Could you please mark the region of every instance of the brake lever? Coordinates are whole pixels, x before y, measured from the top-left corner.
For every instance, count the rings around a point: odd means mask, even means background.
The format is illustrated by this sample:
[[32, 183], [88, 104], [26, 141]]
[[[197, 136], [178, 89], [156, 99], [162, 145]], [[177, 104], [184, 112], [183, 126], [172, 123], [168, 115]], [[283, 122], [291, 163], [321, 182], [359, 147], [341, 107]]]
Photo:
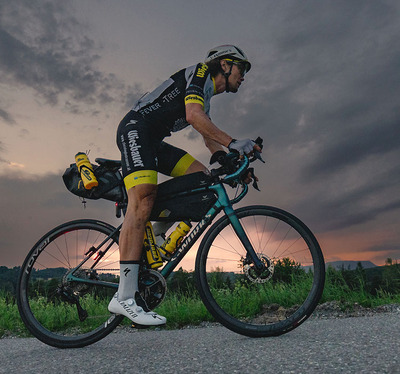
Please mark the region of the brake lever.
[[263, 163], [265, 163], [265, 162], [262, 157], [260, 152], [259, 152], [255, 150], [254, 151], [254, 157], [259, 160]]
[[249, 172], [253, 180], [253, 182], [252, 186], [258, 191], [260, 191], [260, 190], [258, 186], [257, 179], [254, 173], [254, 168], [248, 168], [248, 172]]
[[[261, 152], [254, 150], [253, 153], [253, 157], [250, 161], [252, 162], [256, 160], [257, 159], [261, 161], [263, 163], [265, 163], [261, 155]], [[263, 150], [263, 139], [260, 137], [258, 137], [255, 141], [254, 139], [255, 144], [259, 146], [261, 150], [262, 148]]]

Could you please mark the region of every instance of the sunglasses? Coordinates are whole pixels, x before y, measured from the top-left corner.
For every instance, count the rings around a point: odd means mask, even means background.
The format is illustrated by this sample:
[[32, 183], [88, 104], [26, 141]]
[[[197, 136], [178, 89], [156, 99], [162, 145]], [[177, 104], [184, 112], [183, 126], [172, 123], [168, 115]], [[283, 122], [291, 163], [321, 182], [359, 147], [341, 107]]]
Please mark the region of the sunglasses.
[[247, 72], [247, 64], [246, 64], [242, 62], [233, 62], [233, 64], [237, 66], [240, 74], [243, 78]]
[[240, 61], [234, 61], [230, 59], [226, 59], [224, 60], [228, 62], [228, 64], [233, 64], [237, 66], [240, 74], [243, 78], [247, 72], [247, 63]]

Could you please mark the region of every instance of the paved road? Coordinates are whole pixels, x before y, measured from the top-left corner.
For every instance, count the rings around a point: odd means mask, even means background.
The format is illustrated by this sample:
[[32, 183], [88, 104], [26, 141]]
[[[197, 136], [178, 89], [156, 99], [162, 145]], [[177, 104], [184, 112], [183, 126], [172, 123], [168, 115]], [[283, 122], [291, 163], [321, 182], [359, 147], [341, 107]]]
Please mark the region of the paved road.
[[291, 373], [400, 373], [400, 312], [366, 317], [322, 320], [309, 320], [295, 330], [283, 336], [272, 338], [253, 339], [238, 335], [220, 326], [169, 331], [117, 331], [96, 344], [80, 349], [59, 350], [45, 345], [34, 338], [24, 339], [0, 339], [0, 373], [114, 373]]

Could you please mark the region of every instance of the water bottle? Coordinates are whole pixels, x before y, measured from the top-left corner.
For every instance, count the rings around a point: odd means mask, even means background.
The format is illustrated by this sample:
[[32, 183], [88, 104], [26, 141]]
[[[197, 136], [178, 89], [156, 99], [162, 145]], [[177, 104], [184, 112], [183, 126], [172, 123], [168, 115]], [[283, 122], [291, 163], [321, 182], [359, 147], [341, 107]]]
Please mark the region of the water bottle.
[[98, 182], [94, 174], [92, 165], [91, 164], [86, 154], [81, 152], [80, 152], [75, 155], [76, 164], [80, 173], [85, 189], [89, 190], [93, 188], [98, 186]]
[[144, 247], [146, 251], [147, 262], [152, 269], [156, 269], [163, 265], [163, 261], [160, 254], [159, 250], [156, 245], [152, 226], [150, 222], [147, 222], [146, 227], [145, 225], [144, 243]]
[[189, 232], [191, 227], [191, 223], [187, 221], [182, 221], [170, 235], [165, 241], [159, 249], [162, 256], [168, 259], [175, 251], [178, 246], [179, 246], [183, 239]]
[[166, 239], [166, 235], [165, 234], [172, 225], [173, 227], [174, 223], [175, 222], [169, 222], [157, 221], [152, 224], [156, 245], [159, 247], [164, 243]]

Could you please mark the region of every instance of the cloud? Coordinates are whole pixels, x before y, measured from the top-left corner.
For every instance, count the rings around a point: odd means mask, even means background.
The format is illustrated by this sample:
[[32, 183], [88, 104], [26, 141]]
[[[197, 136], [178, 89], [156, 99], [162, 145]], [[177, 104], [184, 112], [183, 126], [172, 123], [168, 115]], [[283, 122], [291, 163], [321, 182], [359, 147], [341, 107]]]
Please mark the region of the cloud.
[[[312, 0], [305, 2], [258, 2], [241, 13], [241, 5], [234, 5], [238, 19], [249, 28], [232, 30], [231, 37], [248, 53], [253, 65], [238, 93], [218, 95], [211, 102], [211, 117], [220, 128], [235, 138], [264, 137], [266, 165], [254, 164], [263, 192], [250, 194], [246, 202], [276, 205], [297, 215], [320, 234], [331, 235], [343, 252], [353, 250], [342, 232], [354, 230], [367, 245], [360, 245], [356, 248], [378, 248], [398, 250], [398, 237], [373, 239], [390, 225], [394, 225], [400, 218], [398, 193], [400, 182], [400, 140], [398, 99], [400, 88], [399, 3], [364, 0], [324, 2]], [[24, 89], [59, 109], [77, 115], [68, 123], [86, 123], [87, 116], [95, 117], [95, 128], [88, 124], [92, 149], [107, 149], [108, 143], [100, 146], [96, 136], [104, 136], [107, 120], [118, 122], [120, 114], [107, 113], [110, 117], [104, 118], [108, 103], [129, 109], [144, 91], [140, 82], [129, 86], [123, 82], [123, 78], [100, 69], [103, 54], [109, 55], [109, 45], [101, 45], [97, 35], [83, 25], [71, 2], [0, 0], [0, 77], [2, 84]], [[147, 84], [152, 88], [165, 77], [164, 72], [183, 62], [181, 55], [200, 56], [198, 49], [182, 31], [185, 25], [191, 30], [203, 26], [201, 17], [193, 17], [193, 6], [180, 9], [179, 18], [191, 21], [177, 24], [171, 10], [156, 27], [150, 27], [146, 18], [142, 16], [131, 24], [126, 21], [107, 30], [107, 43], [115, 43], [115, 35], [126, 37], [127, 30], [135, 30], [137, 38], [118, 41], [121, 45], [138, 47], [134, 60], [160, 64], [159, 76], [153, 65]], [[62, 187], [52, 184], [50, 177], [25, 184], [17, 178], [15, 170], [2, 185], [8, 204], [2, 211], [13, 212], [11, 201], [19, 200], [31, 217], [43, 217], [46, 224], [34, 229], [31, 220], [22, 225], [33, 239], [38, 232], [43, 232], [60, 221], [78, 216], [67, 208], [77, 202]], [[132, 11], [138, 17], [133, 5], [115, 1], [113, 12], [105, 13], [108, 8], [105, 3], [92, 14], [85, 14], [91, 24], [102, 25], [100, 20], [113, 20]], [[177, 146], [208, 158], [201, 139], [195, 132], [188, 129], [175, 136]], [[25, 135], [12, 126], [22, 115], [0, 104], [0, 120], [15, 133], [13, 139]], [[213, 45], [218, 41], [204, 42], [208, 35], [217, 35], [224, 25], [214, 22], [201, 43]], [[159, 42], [160, 29], [174, 40], [180, 35], [179, 44], [171, 45]], [[40, 136], [33, 120], [23, 125], [29, 129], [31, 137]], [[36, 204], [40, 201], [55, 204], [50, 212]], [[130, 59], [129, 48], [112, 48]], [[143, 9], [150, 17], [155, 5], [146, 3]], [[3, 240], [13, 244], [5, 228]], [[4, 145], [7, 139], [2, 139], [0, 157], [5, 154]], [[229, 1], [222, 1], [218, 6], [222, 9]], [[52, 124], [53, 136], [60, 137]], [[20, 208], [17, 216], [24, 217], [24, 211]], [[19, 220], [11, 217], [16, 227]], [[63, 136], [68, 128], [63, 124]], [[3, 165], [11, 161], [0, 159]]]
[[4, 122], [9, 125], [14, 125], [16, 123], [14, 119], [10, 113], [5, 110], [4, 111], [1, 107], [0, 109], [0, 118], [3, 119]]
[[9, 175], [3, 175], [0, 180], [0, 209], [3, 213], [0, 217], [0, 266], [15, 266], [20, 265], [30, 249], [46, 232], [58, 225], [67, 221], [83, 218], [91, 218], [103, 220], [115, 225], [120, 223], [114, 216], [114, 203], [107, 201], [96, 201], [88, 200], [85, 209], [79, 198], [71, 194], [64, 186], [60, 174], [50, 174], [44, 177], [26, 180], [17, 171]]
[[[48, 104], [57, 105], [61, 99], [67, 102], [64, 108], [74, 113], [79, 113], [81, 104], [111, 104], [120, 100], [121, 96], [129, 89], [112, 74], [100, 71], [96, 65], [100, 58], [101, 48], [91, 39], [86, 36], [87, 31], [74, 15], [72, 6], [68, 2], [40, 1], [34, 1], [28, 2], [17, 0], [12, 2], [6, 1], [0, 1], [0, 41], [0, 76], [3, 82], [33, 89], [39, 96], [45, 99]], [[0, 112], [0, 116], [10, 122], [12, 118], [6, 113]]]
[[279, 6], [274, 9], [273, 26], [266, 22], [268, 46], [264, 54], [260, 53], [238, 94], [219, 99], [222, 108], [214, 110], [215, 116], [222, 124], [227, 123], [228, 132], [236, 137], [262, 136], [265, 142], [266, 169], [274, 172], [266, 183], [269, 194], [298, 214], [318, 230], [331, 232], [351, 227], [361, 227], [393, 212], [399, 217], [398, 187], [400, 183], [400, 131], [398, 98], [400, 94], [400, 48], [398, 42], [400, 27], [398, 20], [399, 4], [368, 1], [357, 2], [324, 2], [313, 1]]
[[361, 161], [374, 155], [378, 155], [388, 153], [394, 150], [400, 150], [400, 120], [393, 117], [392, 122], [384, 123], [364, 124], [363, 128], [351, 129], [343, 129], [344, 131], [337, 131], [331, 142], [325, 141], [318, 146], [314, 160], [304, 168], [304, 178], [322, 177], [352, 165], [356, 165]]

